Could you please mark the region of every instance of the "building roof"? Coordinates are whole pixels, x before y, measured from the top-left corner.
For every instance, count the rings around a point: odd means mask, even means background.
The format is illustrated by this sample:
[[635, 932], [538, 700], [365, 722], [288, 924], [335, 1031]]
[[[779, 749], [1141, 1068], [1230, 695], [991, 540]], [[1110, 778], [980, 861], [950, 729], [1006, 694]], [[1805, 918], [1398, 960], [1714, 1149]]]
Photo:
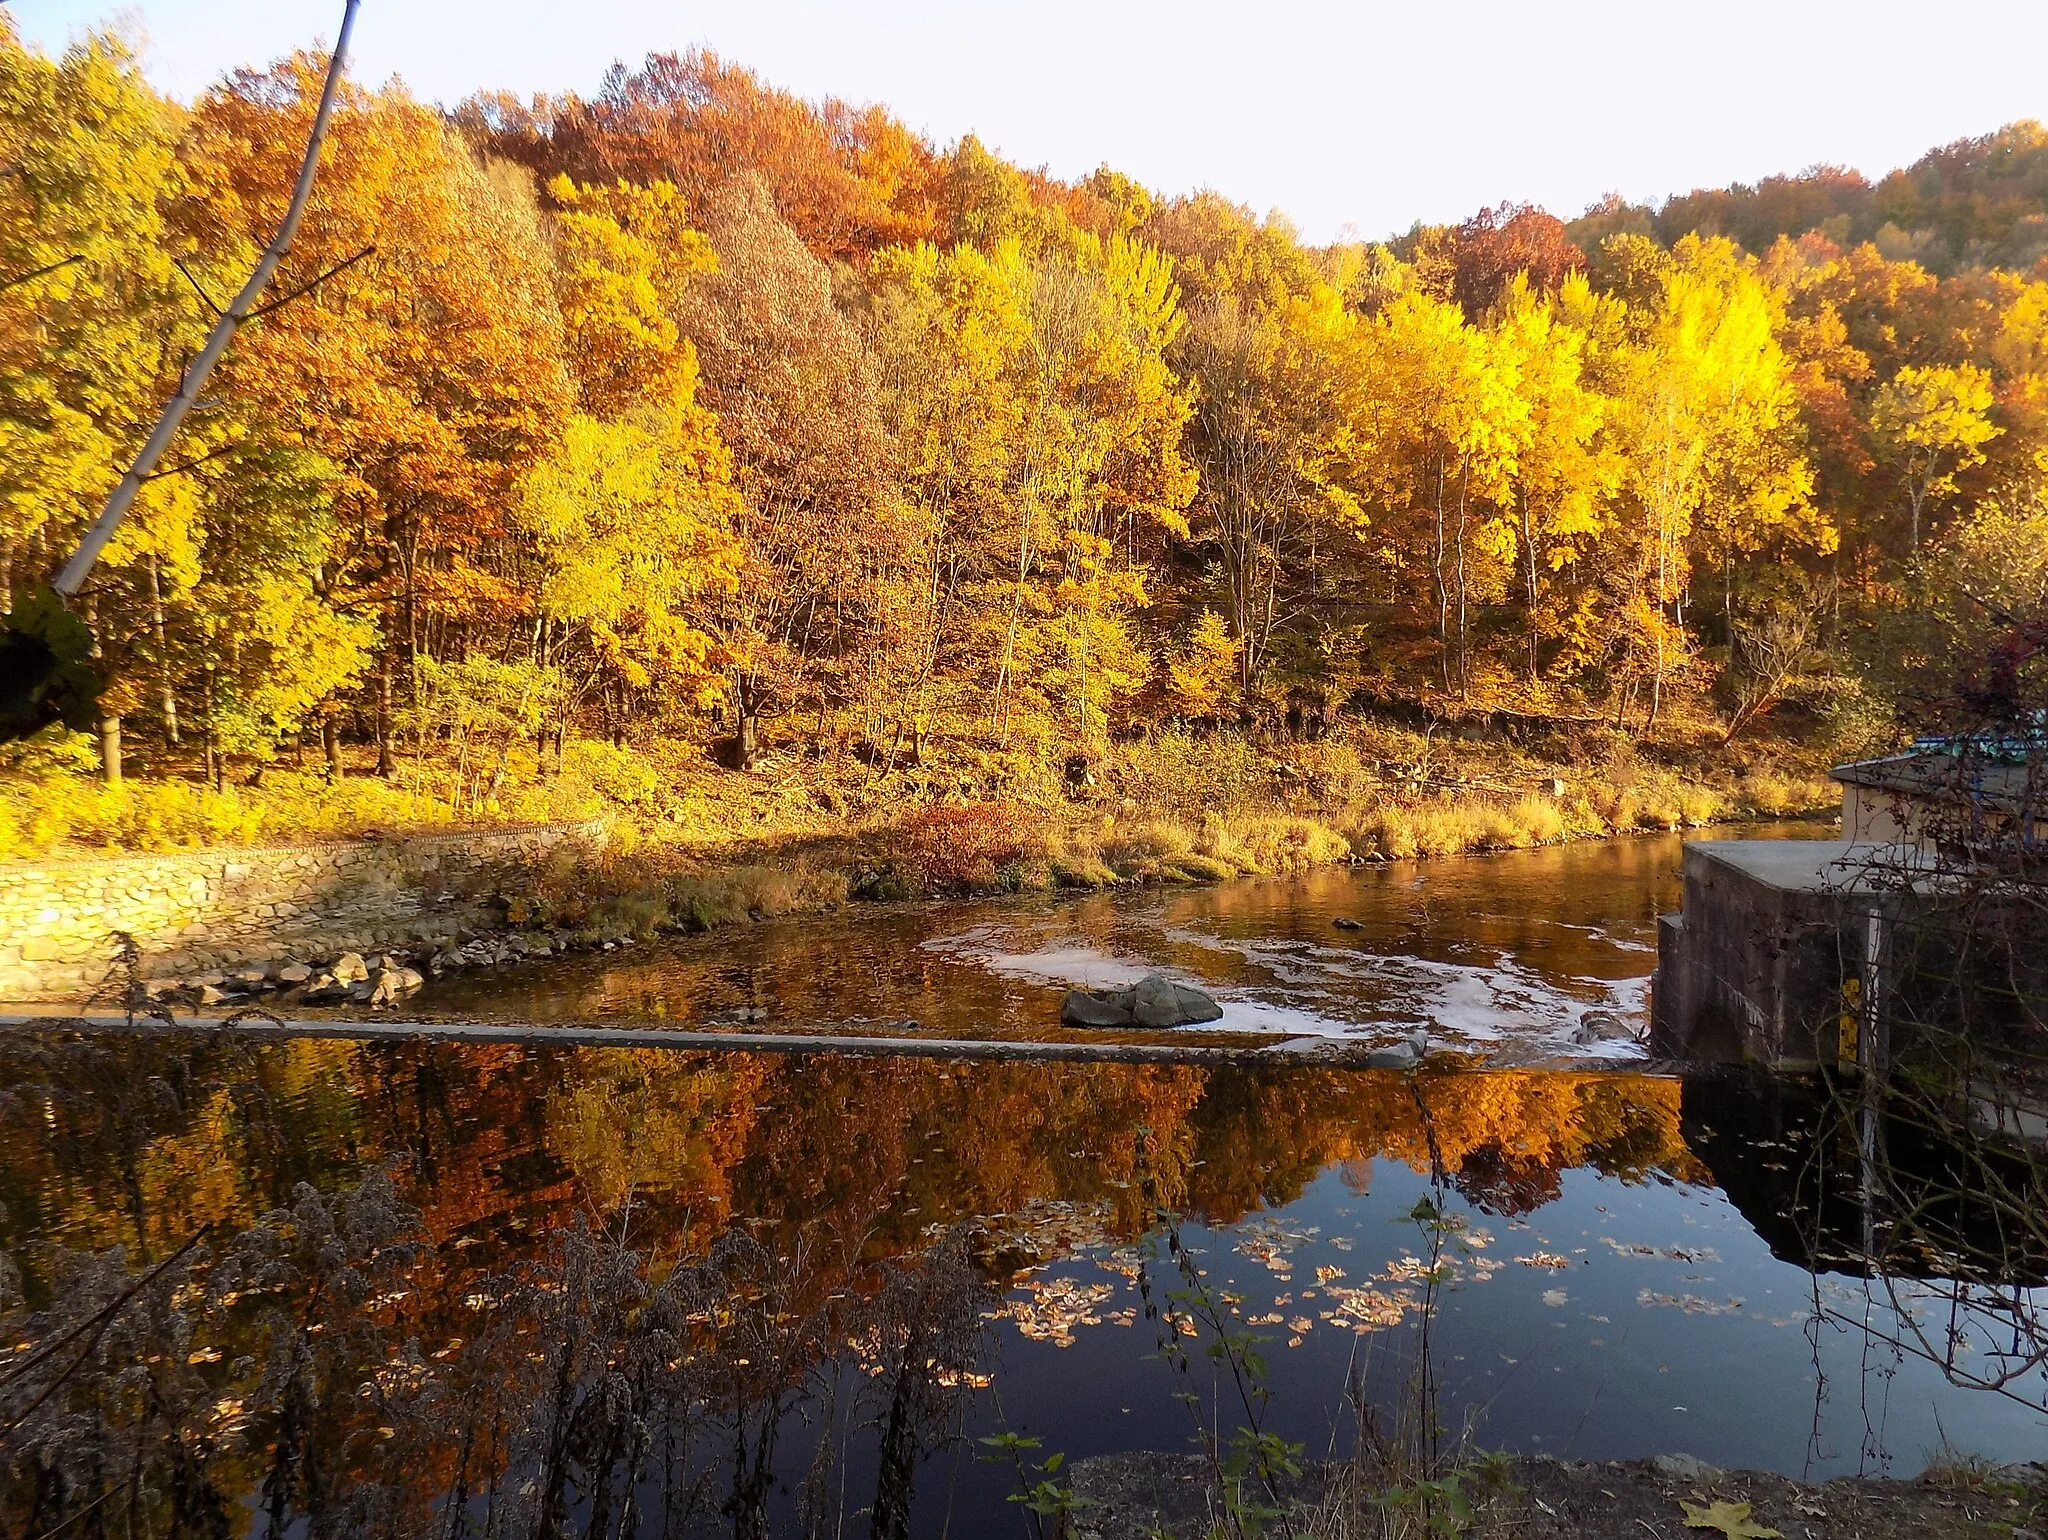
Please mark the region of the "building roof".
[[1922, 745], [1906, 753], [1833, 767], [1829, 776], [1844, 784], [1861, 786], [1910, 800], [1943, 802], [2009, 813], [2032, 811], [2037, 817], [2048, 811], [2048, 753], [2004, 744], [1982, 746]]

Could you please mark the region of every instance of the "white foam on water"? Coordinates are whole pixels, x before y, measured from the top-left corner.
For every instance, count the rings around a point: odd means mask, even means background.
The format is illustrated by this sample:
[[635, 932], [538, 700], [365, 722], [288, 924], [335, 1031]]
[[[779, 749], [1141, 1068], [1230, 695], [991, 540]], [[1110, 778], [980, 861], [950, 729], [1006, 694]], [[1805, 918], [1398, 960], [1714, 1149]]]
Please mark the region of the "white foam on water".
[[1044, 916], [988, 922], [922, 942], [924, 948], [1012, 980], [1084, 988], [1118, 987], [1156, 972], [1175, 973], [1201, 985], [1221, 1003], [1225, 1015], [1212, 1029], [1375, 1039], [1404, 1038], [1419, 1026], [1440, 1043], [1483, 1046], [1511, 1043], [1603, 1059], [1638, 1059], [1645, 1051], [1636, 1043], [1614, 1040], [1576, 1046], [1571, 1038], [1590, 1009], [1641, 1019], [1646, 980], [1549, 979], [1508, 956], [1482, 966], [1399, 954], [1388, 955], [1294, 938], [1239, 938], [1166, 924], [1157, 930], [1163, 956], [1155, 959], [1115, 954], [1070, 933], [1055, 933]]

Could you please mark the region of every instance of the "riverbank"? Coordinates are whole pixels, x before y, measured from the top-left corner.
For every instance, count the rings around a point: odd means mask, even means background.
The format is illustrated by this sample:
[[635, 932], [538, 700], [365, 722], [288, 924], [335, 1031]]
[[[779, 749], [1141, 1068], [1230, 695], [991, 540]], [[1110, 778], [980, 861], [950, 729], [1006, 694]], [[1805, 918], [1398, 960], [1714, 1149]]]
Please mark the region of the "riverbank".
[[[355, 953], [385, 958], [395, 980], [779, 917], [825, 913], [854, 903], [1195, 884], [1327, 867], [1496, 851], [1798, 813], [1831, 804], [1834, 792], [1811, 757], [1777, 744], [1680, 771], [1678, 748], [1607, 744], [1574, 761], [1560, 744], [1524, 745], [1501, 735], [1447, 739], [1354, 722], [1342, 735], [1267, 747], [1228, 735], [1160, 734], [1124, 745], [1078, 780], [1050, 786], [932, 772], [880, 774], [853, 761], [768, 755], [748, 773], [719, 768], [699, 746], [571, 744], [563, 775], [509, 777], [505, 796], [480, 803], [445, 794], [431, 760], [404, 763], [393, 778], [272, 769], [259, 786], [218, 790], [172, 778], [102, 786], [65, 771], [0, 777], [0, 808], [9, 838], [72, 854], [158, 848], [235, 862], [249, 834], [293, 833], [316, 854], [350, 831], [365, 849], [395, 848], [437, 828], [436, 839], [494, 836], [509, 815], [574, 814], [599, 835], [496, 871], [458, 914], [436, 884], [402, 899], [407, 923], [365, 923], [310, 939], [298, 896], [273, 936], [256, 932], [144, 970], [191, 1005], [275, 993], [285, 968], [316, 974]], [[147, 957], [179, 950], [128, 914], [128, 905], [93, 934], [132, 933]], [[69, 889], [41, 904], [94, 928]], [[39, 862], [17, 859], [0, 870], [33, 888]], [[108, 962], [94, 941], [90, 972], [98, 980]]]
[[[1726, 1471], [1680, 1455], [1608, 1462], [1519, 1457], [1479, 1462], [1437, 1491], [1442, 1503], [1453, 1489], [1469, 1510], [1460, 1519], [1444, 1513], [1440, 1526], [1425, 1524], [1410, 1493], [1372, 1490], [1346, 1465], [1314, 1466], [1287, 1496], [1293, 1509], [1291, 1531], [1320, 1537], [1456, 1535], [1475, 1540], [1671, 1540], [1685, 1535], [1822, 1540], [2011, 1540], [2035, 1531], [2048, 1509], [2048, 1475], [2041, 1466], [1940, 1465], [1912, 1482], [1847, 1477], [1814, 1484], [1760, 1471]], [[1073, 1465], [1072, 1491], [1086, 1501], [1075, 1519], [1075, 1534], [1103, 1540], [1193, 1540], [1214, 1532], [1212, 1489], [1201, 1459], [1147, 1453], [1089, 1458]]]
[[1246, 876], [1282, 875], [1317, 868], [1527, 849], [1583, 840], [1833, 812], [1833, 785], [1822, 778], [1773, 778], [1764, 783], [1681, 787], [1682, 795], [1651, 807], [1609, 788], [1573, 790], [1559, 777], [1553, 790], [1512, 795], [1465, 784], [1415, 792], [1385, 788], [1353, 805], [1308, 810], [1268, 807], [1183, 816], [1039, 808], [1014, 802], [925, 807], [887, 824], [814, 836], [735, 842], [714, 848], [624, 840], [588, 863], [548, 865], [511, 907], [515, 922], [541, 922], [584, 944], [830, 910], [848, 902], [955, 898], [1160, 884], [1195, 885]]

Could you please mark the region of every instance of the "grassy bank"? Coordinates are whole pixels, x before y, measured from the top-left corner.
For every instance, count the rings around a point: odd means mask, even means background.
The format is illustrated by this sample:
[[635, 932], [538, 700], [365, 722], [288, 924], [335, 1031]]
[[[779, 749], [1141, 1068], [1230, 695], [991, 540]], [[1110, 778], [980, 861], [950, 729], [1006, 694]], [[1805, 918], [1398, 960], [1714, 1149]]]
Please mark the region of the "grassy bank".
[[0, 858], [341, 839], [363, 834], [603, 818], [614, 831], [608, 854], [535, 872], [529, 891], [512, 896], [512, 920], [604, 935], [641, 935], [828, 908], [845, 902], [1206, 881], [1348, 862], [1424, 858], [1825, 809], [1834, 798], [1816, 757], [1779, 744], [1738, 761], [1678, 742], [1651, 749], [1611, 734], [1532, 742], [1503, 732], [1449, 737], [1359, 721], [1320, 740], [1268, 746], [1235, 736], [1165, 733], [1116, 745], [1072, 781], [1034, 765], [987, 758], [880, 771], [850, 752], [769, 755], [750, 773], [721, 769], [702, 745], [667, 740], [629, 749], [593, 741], [571, 742], [557, 764], [516, 751], [487, 787], [430, 755], [405, 758], [388, 778], [359, 763], [339, 777], [286, 761], [218, 788], [169, 760], [113, 786], [97, 780], [84, 740], [55, 738], [16, 748], [0, 775]]
[[596, 864], [568, 859], [537, 875], [531, 896], [514, 905], [514, 917], [599, 936], [704, 930], [748, 920], [829, 909], [848, 902], [1099, 889], [1128, 884], [1192, 884], [1339, 864], [1438, 857], [1802, 812], [1825, 806], [1822, 787], [1772, 780], [1719, 791], [1691, 786], [1672, 802], [1638, 802], [1633, 793], [1608, 791], [1602, 807], [1589, 797], [1447, 791], [1386, 795], [1351, 809], [1307, 813], [1275, 809], [1211, 813], [1196, 819], [1109, 814], [1074, 818], [1011, 802], [931, 807], [858, 831], [708, 850], [671, 844], [626, 841]]

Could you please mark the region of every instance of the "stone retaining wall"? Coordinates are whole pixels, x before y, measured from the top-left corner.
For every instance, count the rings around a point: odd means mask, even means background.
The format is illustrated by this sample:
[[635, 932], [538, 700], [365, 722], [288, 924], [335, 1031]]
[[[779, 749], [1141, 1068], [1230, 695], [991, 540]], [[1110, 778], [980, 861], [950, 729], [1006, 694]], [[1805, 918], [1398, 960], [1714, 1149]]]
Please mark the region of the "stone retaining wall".
[[113, 962], [112, 932], [127, 931], [142, 948], [145, 974], [186, 973], [261, 960], [440, 938], [499, 919], [488, 901], [522, 885], [522, 875], [556, 849], [602, 846], [604, 825], [558, 825], [269, 848], [193, 850], [151, 855], [0, 863], [0, 1000], [71, 1000], [101, 984]]

